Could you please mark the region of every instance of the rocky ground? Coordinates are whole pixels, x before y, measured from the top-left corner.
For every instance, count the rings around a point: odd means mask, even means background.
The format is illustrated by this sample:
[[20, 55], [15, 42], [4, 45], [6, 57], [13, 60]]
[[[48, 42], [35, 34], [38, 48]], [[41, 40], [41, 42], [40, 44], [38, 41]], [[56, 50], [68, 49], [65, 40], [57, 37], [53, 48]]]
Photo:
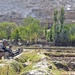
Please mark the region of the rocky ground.
[[33, 70], [31, 70], [24, 75], [51, 75], [53, 74], [49, 72], [51, 71], [47, 70], [49, 66], [47, 58], [43, 55], [42, 54], [42, 59], [33, 66], [33, 68], [37, 68]]

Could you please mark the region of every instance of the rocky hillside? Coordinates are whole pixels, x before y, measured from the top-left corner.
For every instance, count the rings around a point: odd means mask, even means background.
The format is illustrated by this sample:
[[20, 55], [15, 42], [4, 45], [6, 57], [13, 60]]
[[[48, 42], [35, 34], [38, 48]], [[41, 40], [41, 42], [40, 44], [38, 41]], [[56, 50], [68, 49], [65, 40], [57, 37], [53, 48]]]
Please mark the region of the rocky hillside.
[[[63, 6], [64, 6], [66, 10], [75, 9], [75, 0], [0, 0], [0, 13], [1, 15], [4, 14], [12, 12], [16, 12], [20, 14], [22, 14], [23, 17], [25, 17], [31, 13], [34, 11], [32, 10], [41, 9], [45, 9], [43, 10], [47, 9], [45, 10], [50, 10], [54, 8], [54, 7], [58, 7], [59, 8]], [[37, 16], [35, 15], [31, 14], [33, 15], [31, 16]]]
[[75, 10], [75, 0], [0, 0], [0, 22], [5, 21], [10, 21], [11, 22], [12, 21], [17, 22], [18, 25], [21, 21], [23, 17], [24, 18], [28, 16], [32, 16], [33, 17], [38, 18], [42, 21], [45, 21], [42, 19], [50, 19], [48, 20], [52, 22], [52, 20], [50, 20], [53, 16], [53, 11], [56, 6], [59, 10], [62, 6], [66, 9], [64, 10]]

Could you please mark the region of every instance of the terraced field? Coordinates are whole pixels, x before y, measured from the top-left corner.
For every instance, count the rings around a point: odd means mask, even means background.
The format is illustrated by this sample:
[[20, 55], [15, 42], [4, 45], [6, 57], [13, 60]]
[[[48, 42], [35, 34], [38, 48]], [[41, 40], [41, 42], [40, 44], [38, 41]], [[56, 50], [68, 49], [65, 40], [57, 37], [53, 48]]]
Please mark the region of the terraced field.
[[57, 68], [61, 73], [63, 75], [75, 75], [75, 49], [74, 48], [70, 49], [72, 48], [67, 49], [66, 47], [64, 51], [64, 48], [60, 48], [60, 49], [55, 50], [57, 49], [53, 50], [49, 50], [43, 54], [47, 55], [50, 59], [50, 60]]
[[75, 75], [75, 48], [71, 47], [73, 48], [67, 47], [69, 48], [63, 47], [48, 47], [50, 48], [46, 47], [48, 48], [44, 47], [46, 48], [39, 47], [35, 48], [36, 47], [32, 48], [23, 48], [23, 51], [25, 51], [21, 54], [15, 57], [13, 58], [15, 59], [5, 60], [0, 60], [0, 75], [6, 75], [7, 72], [7, 75]]

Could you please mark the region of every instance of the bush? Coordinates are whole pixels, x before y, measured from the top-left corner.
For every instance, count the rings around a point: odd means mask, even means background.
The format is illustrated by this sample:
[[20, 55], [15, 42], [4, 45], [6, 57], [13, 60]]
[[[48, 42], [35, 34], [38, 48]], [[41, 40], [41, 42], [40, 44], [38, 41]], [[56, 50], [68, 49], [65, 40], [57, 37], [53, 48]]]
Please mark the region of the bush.
[[32, 52], [28, 52], [24, 53], [18, 58], [16, 58], [17, 61], [23, 63], [27, 62], [28, 60], [34, 63], [38, 61], [38, 60], [42, 57], [38, 55], [37, 52], [33, 51]]
[[4, 66], [0, 67], [0, 75], [17, 75], [21, 72], [23, 68], [22, 64], [15, 61], [16, 62], [13, 62], [9, 64], [5, 64]]

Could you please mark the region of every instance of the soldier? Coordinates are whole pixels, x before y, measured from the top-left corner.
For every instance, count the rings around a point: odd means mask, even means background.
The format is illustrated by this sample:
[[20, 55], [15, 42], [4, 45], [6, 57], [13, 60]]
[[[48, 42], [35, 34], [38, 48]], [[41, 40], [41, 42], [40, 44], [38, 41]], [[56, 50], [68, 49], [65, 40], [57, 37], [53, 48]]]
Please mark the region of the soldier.
[[1, 59], [3, 55], [5, 57], [3, 58], [8, 58], [9, 54], [6, 47], [8, 45], [8, 41], [5, 39], [4, 38], [1, 44], [0, 42], [0, 57]]
[[11, 53], [12, 53], [11, 47], [12, 49], [12, 44], [9, 45], [9, 48], [5, 47], [8, 45], [8, 41], [5, 39], [3, 39], [3, 41], [0, 45], [0, 51]]
[[8, 41], [5, 39], [4, 38], [2, 43], [0, 43], [0, 52], [6, 52], [7, 50], [6, 46], [8, 45]]
[[8, 50], [10, 54], [10, 56], [14, 57], [12, 56], [14, 56], [14, 52], [13, 54], [12, 49], [13, 45], [11, 44], [10, 43]]
[[9, 44], [9, 47], [8, 49], [11, 53], [12, 51], [12, 49], [13, 45], [11, 44]]

